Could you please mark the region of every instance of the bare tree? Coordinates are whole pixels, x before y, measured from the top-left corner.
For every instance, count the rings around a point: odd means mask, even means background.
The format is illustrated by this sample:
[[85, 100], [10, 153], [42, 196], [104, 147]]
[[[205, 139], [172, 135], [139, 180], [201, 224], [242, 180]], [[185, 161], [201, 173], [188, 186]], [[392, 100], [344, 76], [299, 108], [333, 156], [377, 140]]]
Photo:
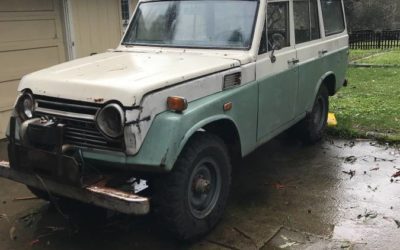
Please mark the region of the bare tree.
[[368, 29], [373, 30], [394, 29], [399, 28], [400, 23], [398, 11], [400, 10], [400, 0], [344, 0], [345, 8], [347, 16], [348, 25], [350, 30], [364, 30]]

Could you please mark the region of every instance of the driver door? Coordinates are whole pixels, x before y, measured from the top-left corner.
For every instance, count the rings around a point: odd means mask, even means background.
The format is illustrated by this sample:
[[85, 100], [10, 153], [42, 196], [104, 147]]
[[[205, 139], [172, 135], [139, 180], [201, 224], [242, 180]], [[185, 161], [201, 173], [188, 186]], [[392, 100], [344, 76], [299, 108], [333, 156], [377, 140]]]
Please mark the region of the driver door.
[[261, 41], [259, 54], [256, 66], [256, 76], [259, 86], [259, 103], [258, 120], [257, 141], [264, 141], [274, 136], [287, 127], [286, 125], [295, 117], [295, 106], [298, 88], [298, 70], [296, 54], [294, 43], [291, 17], [290, 19], [291, 7], [289, 1], [276, 1], [268, 3], [267, 8], [266, 25], [264, 25], [264, 29]]

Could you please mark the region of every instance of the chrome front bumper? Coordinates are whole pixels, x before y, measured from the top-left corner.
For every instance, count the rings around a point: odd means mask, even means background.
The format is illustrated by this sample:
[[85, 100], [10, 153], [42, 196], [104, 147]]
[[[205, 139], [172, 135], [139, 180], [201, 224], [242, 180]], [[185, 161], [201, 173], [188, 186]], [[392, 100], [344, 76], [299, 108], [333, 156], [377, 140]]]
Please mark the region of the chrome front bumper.
[[4, 162], [0, 162], [0, 176], [18, 182], [58, 195], [78, 200], [82, 202], [96, 205], [105, 208], [127, 214], [142, 215], [149, 213], [150, 209], [149, 199], [138, 195], [108, 187], [106, 187], [105, 180], [101, 180], [93, 184], [86, 187], [80, 187], [59, 183], [35, 174], [27, 173], [10, 168], [10, 163], [2, 161]]

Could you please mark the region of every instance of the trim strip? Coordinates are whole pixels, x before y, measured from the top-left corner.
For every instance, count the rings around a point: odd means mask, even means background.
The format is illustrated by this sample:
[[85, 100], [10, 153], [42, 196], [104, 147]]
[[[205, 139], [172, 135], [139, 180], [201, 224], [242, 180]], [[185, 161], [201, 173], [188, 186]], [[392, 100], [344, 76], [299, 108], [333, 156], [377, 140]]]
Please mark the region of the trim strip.
[[66, 117], [72, 118], [76, 118], [88, 120], [93, 120], [93, 122], [95, 117], [94, 115], [82, 114], [70, 112], [55, 110], [44, 108], [37, 107], [35, 110], [35, 112], [50, 114]]

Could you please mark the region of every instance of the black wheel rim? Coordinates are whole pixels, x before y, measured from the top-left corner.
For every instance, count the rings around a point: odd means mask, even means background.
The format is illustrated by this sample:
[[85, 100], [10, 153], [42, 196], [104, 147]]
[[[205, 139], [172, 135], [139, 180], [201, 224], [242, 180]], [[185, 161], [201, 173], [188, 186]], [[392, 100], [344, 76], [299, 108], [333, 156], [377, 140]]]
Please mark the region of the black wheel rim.
[[211, 158], [204, 158], [196, 164], [189, 180], [188, 191], [188, 200], [190, 211], [195, 218], [202, 219], [209, 215], [213, 210], [217, 203], [220, 195], [221, 187], [221, 176], [220, 171], [216, 162]]
[[314, 107], [313, 114], [314, 112], [314, 117], [313, 121], [316, 126], [318, 131], [322, 130], [325, 124], [326, 116], [327, 112], [327, 108], [324, 99], [320, 96], [319, 96], [316, 103]]

